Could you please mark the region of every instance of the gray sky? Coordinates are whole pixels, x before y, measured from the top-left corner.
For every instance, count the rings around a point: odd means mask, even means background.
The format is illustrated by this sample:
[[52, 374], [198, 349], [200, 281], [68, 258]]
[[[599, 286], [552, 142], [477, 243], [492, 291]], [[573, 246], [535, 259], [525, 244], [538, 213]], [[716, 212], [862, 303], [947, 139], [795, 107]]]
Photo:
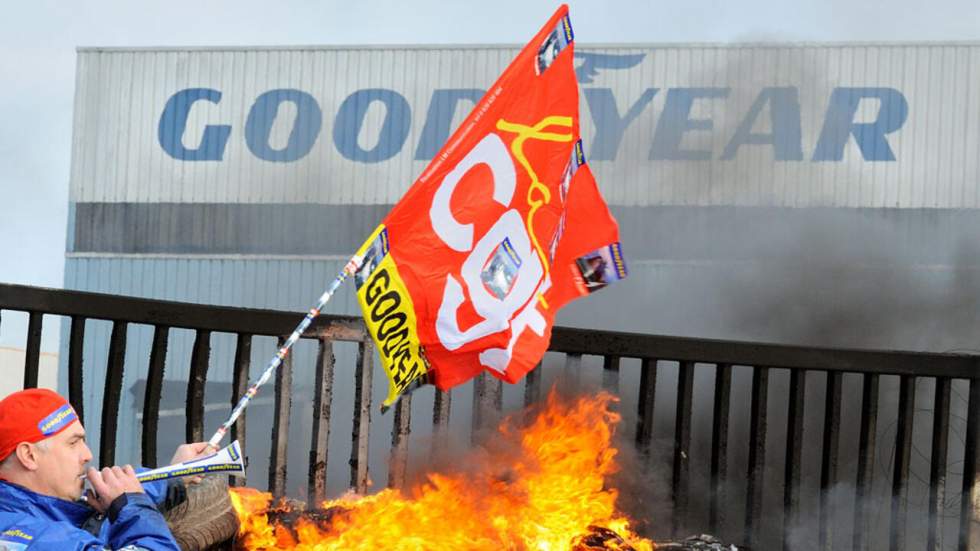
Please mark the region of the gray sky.
[[[455, 1], [439, 0], [337, 2], [323, 1], [260, 2], [252, 0], [137, 2], [123, 0], [67, 1], [35, 0], [5, 4], [0, 29], [0, 109], [3, 119], [0, 134], [0, 282], [62, 287], [63, 276], [76, 46], [168, 46], [451, 43], [524, 43], [559, 4], [534, 0]], [[907, 0], [741, 0], [689, 0], [685, 2], [617, 1], [569, 1], [579, 43], [791, 41], [980, 41], [980, 3], [975, 0], [939, 0], [929, 3]]]

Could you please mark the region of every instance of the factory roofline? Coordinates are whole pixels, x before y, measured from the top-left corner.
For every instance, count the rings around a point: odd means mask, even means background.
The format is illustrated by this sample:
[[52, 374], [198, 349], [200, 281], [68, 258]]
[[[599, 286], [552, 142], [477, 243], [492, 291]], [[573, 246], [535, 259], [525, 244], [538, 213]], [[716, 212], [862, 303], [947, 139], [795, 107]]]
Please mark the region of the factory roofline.
[[[78, 46], [76, 52], [105, 52], [109, 53], [126, 52], [155, 52], [210, 51], [216, 52], [231, 51], [310, 51], [365, 50], [412, 50], [481, 49], [520, 49], [524, 44], [362, 44], [340, 45], [289, 45], [213, 46]], [[973, 47], [980, 46], [980, 40], [974, 41], [868, 41], [824, 42], [810, 41], [788, 42], [667, 42], [633, 43], [578, 43], [581, 47], [593, 49], [703, 48], [803, 48], [900, 47]]]

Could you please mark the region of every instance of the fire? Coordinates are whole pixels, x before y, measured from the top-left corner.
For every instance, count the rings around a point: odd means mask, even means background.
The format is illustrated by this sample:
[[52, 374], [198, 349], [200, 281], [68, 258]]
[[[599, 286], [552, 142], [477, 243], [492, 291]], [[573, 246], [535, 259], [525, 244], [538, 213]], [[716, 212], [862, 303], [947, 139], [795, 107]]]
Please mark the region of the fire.
[[273, 503], [270, 494], [247, 488], [232, 490], [232, 501], [242, 523], [236, 545], [248, 551], [268, 550], [437, 549], [468, 549], [570, 550], [609, 549], [651, 551], [655, 545], [631, 532], [629, 520], [616, 510], [617, 490], [606, 487], [607, 477], [618, 470], [612, 436], [620, 417], [608, 407], [616, 399], [608, 393], [564, 403], [552, 391], [545, 407], [525, 430], [517, 430], [514, 420], [504, 420], [498, 429], [500, 440], [516, 442], [515, 450], [498, 452], [490, 458], [492, 467], [474, 473], [430, 474], [425, 482], [405, 492], [391, 488], [369, 496], [348, 496], [323, 502], [318, 509], [301, 513]]

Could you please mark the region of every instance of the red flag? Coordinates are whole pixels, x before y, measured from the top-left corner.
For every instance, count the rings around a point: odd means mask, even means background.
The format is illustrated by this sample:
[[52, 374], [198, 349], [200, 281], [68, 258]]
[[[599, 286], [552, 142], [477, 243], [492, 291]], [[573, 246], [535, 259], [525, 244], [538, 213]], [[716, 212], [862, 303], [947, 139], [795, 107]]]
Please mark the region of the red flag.
[[391, 385], [386, 407], [414, 384], [427, 380], [443, 390], [466, 381], [484, 369], [509, 382], [515, 382], [537, 364], [547, 348], [556, 310], [569, 301], [626, 275], [615, 222], [600, 195], [587, 164], [579, 135], [578, 89], [573, 66], [573, 35], [566, 5], [561, 7], [508, 67], [358, 253], [364, 257], [364, 267], [354, 276], [365, 319], [379, 348]]

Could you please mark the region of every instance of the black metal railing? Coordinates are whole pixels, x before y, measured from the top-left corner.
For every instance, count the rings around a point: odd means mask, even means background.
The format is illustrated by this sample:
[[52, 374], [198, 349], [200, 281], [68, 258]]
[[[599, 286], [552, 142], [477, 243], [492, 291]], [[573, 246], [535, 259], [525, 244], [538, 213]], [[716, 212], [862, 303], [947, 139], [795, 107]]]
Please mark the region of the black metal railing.
[[[812, 519], [816, 532], [803, 548], [834, 549], [912, 549], [924, 542], [927, 549], [974, 549], [978, 544], [977, 434], [980, 429], [980, 358], [966, 355], [834, 349], [661, 336], [555, 327], [548, 358], [559, 358], [566, 373], [580, 373], [593, 357], [601, 357], [601, 386], [629, 397], [635, 408], [634, 442], [650, 468], [670, 471], [671, 533], [692, 529], [729, 534], [746, 543], [790, 549], [795, 528]], [[81, 415], [84, 411], [82, 349], [86, 319], [111, 320], [101, 417], [100, 462], [113, 463], [123, 374], [128, 324], [145, 324], [154, 327], [143, 402], [142, 459], [153, 466], [169, 333], [176, 328], [195, 331], [186, 395], [186, 439], [204, 439], [204, 389], [208, 376], [212, 333], [236, 334], [231, 404], [247, 389], [252, 339], [257, 336], [284, 337], [294, 328], [302, 314], [182, 303], [0, 284], [0, 310], [28, 312], [24, 387], [37, 385], [42, 315], [68, 317], [67, 369], [69, 398]], [[369, 491], [369, 435], [371, 431], [373, 346], [359, 318], [323, 315], [302, 336], [317, 342], [307, 499], [315, 503], [325, 498], [335, 372], [348, 368], [336, 364], [333, 344], [344, 341], [356, 342], [349, 487], [361, 492]], [[405, 484], [409, 452], [409, 433], [418, 423], [431, 423], [433, 438], [445, 438], [453, 411], [450, 393], [436, 392], [430, 417], [412, 419], [412, 396], [402, 399], [394, 410], [387, 485]], [[268, 487], [277, 496], [285, 493], [293, 369], [288, 358], [275, 379]], [[499, 380], [483, 375], [474, 380], [470, 426], [476, 429], [490, 425], [503, 411], [503, 388]], [[913, 459], [928, 460], [927, 513], [924, 531], [908, 522]], [[872, 515], [873, 495], [881, 483], [879, 459], [892, 463], [886, 494], [887, 526], [882, 530], [882, 510]], [[835, 489], [845, 487], [854, 513], [847, 533], [835, 518]], [[542, 369], [535, 369], [523, 381], [523, 404], [533, 404], [542, 394]], [[927, 437], [915, 432], [915, 414], [924, 410], [933, 416]], [[627, 362], [639, 370], [638, 384], [622, 384], [619, 374]], [[932, 407], [916, 407], [917, 394], [932, 390]], [[232, 437], [244, 441], [247, 414], [234, 426]], [[951, 448], [953, 417], [966, 427]], [[779, 523], [765, 512], [772, 501], [780, 503]], [[706, 511], [695, 510], [702, 497], [696, 489], [707, 484]], [[954, 415], [952, 397], [960, 397], [963, 389], [962, 415]], [[673, 408], [657, 407], [657, 399], [673, 395]], [[841, 408], [860, 401], [859, 412], [846, 416]], [[735, 421], [747, 424], [747, 436], [738, 438]], [[894, 425], [894, 450], [882, 441]], [[956, 544], [945, 540], [954, 520]], [[930, 449], [928, 456], [915, 445], [924, 438]], [[895, 423], [883, 428], [880, 417], [895, 416]], [[958, 488], [947, 488], [950, 477], [962, 480]], [[710, 449], [709, 457], [698, 457], [697, 449]], [[782, 456], [777, 466], [766, 461], [772, 456]], [[698, 416], [708, 419], [706, 429], [696, 422]], [[898, 400], [893, 410], [886, 394]], [[662, 387], [676, 377], [676, 387]]]

